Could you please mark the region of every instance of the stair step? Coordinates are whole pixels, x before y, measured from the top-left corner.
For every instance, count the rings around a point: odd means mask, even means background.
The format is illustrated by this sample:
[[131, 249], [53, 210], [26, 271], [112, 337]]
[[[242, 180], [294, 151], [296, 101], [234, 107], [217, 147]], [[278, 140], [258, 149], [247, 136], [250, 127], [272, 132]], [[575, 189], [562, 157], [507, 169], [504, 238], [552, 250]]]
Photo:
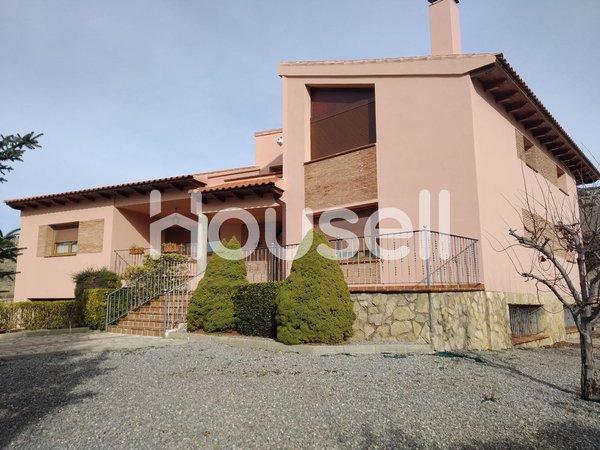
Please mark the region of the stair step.
[[150, 313], [145, 313], [137, 311], [133, 311], [135, 312], [129, 313], [126, 317], [126, 319], [128, 320], [155, 321], [160, 321], [164, 320], [164, 314], [162, 313], [158, 314]]
[[131, 328], [127, 328], [121, 327], [117, 325], [110, 325], [107, 331], [113, 333], [125, 334], [132, 335], [149, 336], [153, 336], [162, 337], [163, 333], [162, 329], [149, 329]]
[[145, 314], [162, 314], [164, 310], [165, 309], [161, 306], [162, 307], [147, 306], [143, 306], [131, 312], [137, 312]]
[[129, 320], [125, 319], [126, 320], [119, 320], [116, 325], [121, 328], [135, 329], [150, 330], [162, 330], [163, 326], [163, 322], [149, 322]]

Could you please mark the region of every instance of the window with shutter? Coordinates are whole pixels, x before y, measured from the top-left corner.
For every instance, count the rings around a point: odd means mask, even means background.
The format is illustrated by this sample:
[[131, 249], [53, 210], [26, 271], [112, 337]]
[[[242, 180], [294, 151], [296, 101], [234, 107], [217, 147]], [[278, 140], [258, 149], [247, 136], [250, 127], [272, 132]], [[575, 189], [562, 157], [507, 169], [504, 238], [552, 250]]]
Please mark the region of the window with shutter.
[[369, 87], [365, 88], [311, 88], [311, 160], [317, 159], [376, 143], [375, 98], [374, 88]]
[[67, 223], [69, 224], [52, 225], [53, 233], [53, 241], [52, 252], [54, 256], [64, 256], [76, 254], [78, 249], [78, 223]]

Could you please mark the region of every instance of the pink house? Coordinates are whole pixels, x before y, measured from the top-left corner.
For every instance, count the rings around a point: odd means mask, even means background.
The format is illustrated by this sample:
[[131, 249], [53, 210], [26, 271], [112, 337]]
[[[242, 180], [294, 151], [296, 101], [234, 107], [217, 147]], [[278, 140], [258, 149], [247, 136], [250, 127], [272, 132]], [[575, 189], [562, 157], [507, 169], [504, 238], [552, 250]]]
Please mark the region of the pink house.
[[[538, 197], [548, 192], [568, 202], [576, 202], [576, 185], [598, 181], [600, 173], [501, 54], [462, 54], [457, 0], [430, 0], [431, 55], [370, 60], [281, 62], [279, 69], [283, 90], [282, 129], [255, 132], [255, 165], [5, 201], [8, 205], [21, 211], [21, 246], [25, 248], [18, 261], [15, 294], [16, 300], [73, 298], [72, 274], [86, 267], [111, 267], [118, 271], [140, 262], [140, 254], [150, 247], [150, 225], [174, 213], [195, 221], [198, 217], [188, 194], [194, 192], [202, 193], [202, 211], [210, 220], [220, 211], [237, 207], [248, 211], [262, 225], [267, 209], [275, 210], [276, 241], [290, 249], [304, 238], [305, 208], [312, 210], [316, 224], [324, 213], [344, 207], [356, 213], [354, 223], [338, 219], [335, 224], [362, 237], [358, 254], [341, 262], [353, 295], [357, 315], [355, 339], [380, 341], [397, 340], [426, 344], [437, 348], [504, 348], [516, 343], [538, 345], [564, 340], [567, 329], [561, 305], [548, 293], [521, 279], [506, 253], [498, 249], [507, 243], [507, 229], [523, 227], [522, 195], [525, 190]], [[281, 267], [266, 249], [275, 244], [261, 227], [261, 248], [247, 255], [248, 277], [255, 281], [284, 278], [288, 263]], [[390, 263], [373, 255], [365, 246], [371, 238], [386, 246], [406, 245], [410, 252], [402, 261]], [[161, 231], [162, 243], [177, 244], [184, 253], [195, 244], [186, 229], [175, 224]], [[168, 324], [141, 325], [125, 316], [111, 322], [114, 330], [160, 335]], [[243, 243], [248, 235], [244, 224], [231, 219], [222, 225], [219, 237], [237, 236]], [[389, 208], [402, 209], [413, 228], [401, 230], [383, 212]], [[378, 210], [381, 221], [375, 238], [364, 233], [366, 220]], [[151, 191], [161, 192], [161, 212], [151, 215]], [[432, 247], [430, 259], [420, 259], [424, 238]], [[143, 308], [160, 307], [162, 301], [157, 298]], [[524, 316], [527, 330], [517, 326]]]

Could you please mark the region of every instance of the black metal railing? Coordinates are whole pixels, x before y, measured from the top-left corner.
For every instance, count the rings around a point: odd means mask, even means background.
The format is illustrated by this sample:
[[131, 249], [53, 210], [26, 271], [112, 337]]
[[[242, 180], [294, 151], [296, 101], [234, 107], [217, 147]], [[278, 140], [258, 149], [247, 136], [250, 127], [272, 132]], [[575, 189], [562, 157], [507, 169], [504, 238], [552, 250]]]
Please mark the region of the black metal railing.
[[160, 260], [158, 266], [146, 272], [127, 282], [126, 285], [118, 289], [107, 294], [106, 305], [106, 326], [112, 324], [132, 311], [155, 299], [159, 298], [161, 294], [172, 291], [175, 288], [194, 275], [195, 265], [190, 261], [179, 262], [181, 261]]
[[[476, 285], [480, 283], [479, 254], [478, 242], [476, 239], [424, 230], [399, 233], [384, 233], [373, 236], [359, 237], [345, 241], [336, 238], [330, 241], [331, 246], [336, 252], [336, 256], [348, 285], [412, 285], [455, 286]], [[261, 247], [245, 255], [247, 277], [250, 282], [277, 281], [284, 280], [288, 275], [299, 245]]]

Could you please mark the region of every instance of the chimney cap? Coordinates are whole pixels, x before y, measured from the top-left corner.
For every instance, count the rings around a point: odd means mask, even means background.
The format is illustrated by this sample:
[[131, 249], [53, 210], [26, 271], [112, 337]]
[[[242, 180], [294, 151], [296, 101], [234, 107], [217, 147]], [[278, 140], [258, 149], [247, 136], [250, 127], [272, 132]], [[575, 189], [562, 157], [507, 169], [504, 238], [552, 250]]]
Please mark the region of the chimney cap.
[[[432, 4], [440, 0], [428, 0], [429, 3]], [[458, 4], [460, 0], [454, 0], [456, 4], [457, 3]]]

